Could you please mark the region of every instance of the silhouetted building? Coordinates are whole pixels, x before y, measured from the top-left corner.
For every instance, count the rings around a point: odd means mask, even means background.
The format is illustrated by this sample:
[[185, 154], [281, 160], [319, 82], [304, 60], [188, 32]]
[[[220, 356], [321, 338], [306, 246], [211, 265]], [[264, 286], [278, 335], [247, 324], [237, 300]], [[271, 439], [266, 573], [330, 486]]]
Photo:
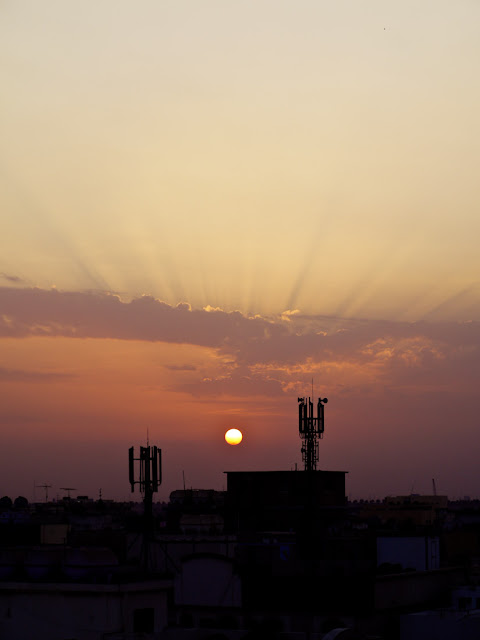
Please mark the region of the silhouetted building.
[[248, 531], [290, 531], [302, 529], [321, 513], [323, 521], [338, 518], [338, 508], [344, 508], [346, 503], [345, 494], [345, 471], [263, 471], [233, 472], [227, 471], [227, 509], [229, 530]]

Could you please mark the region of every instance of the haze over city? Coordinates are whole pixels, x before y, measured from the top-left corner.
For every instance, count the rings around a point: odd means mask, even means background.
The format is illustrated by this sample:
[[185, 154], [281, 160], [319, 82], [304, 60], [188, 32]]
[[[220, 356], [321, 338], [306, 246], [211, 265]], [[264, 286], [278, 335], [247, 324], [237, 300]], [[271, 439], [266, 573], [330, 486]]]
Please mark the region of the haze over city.
[[[474, 2], [245, 1], [165, 2], [27, 2], [4, 2], [0, 8], [1, 104], [0, 195], [0, 426], [3, 439], [0, 483], [2, 495], [34, 497], [34, 484], [51, 483], [53, 496], [66, 486], [95, 497], [129, 498], [127, 449], [149, 441], [163, 448], [162, 499], [185, 482], [192, 487], [223, 489], [225, 470], [289, 469], [301, 464], [296, 396], [320, 395], [329, 399], [318, 468], [347, 471], [347, 493], [352, 499], [430, 491], [433, 477], [440, 494], [480, 496], [478, 408], [480, 361], [480, 225], [477, 169], [480, 149], [479, 4]], [[244, 441], [234, 448], [225, 444], [224, 433], [230, 427], [242, 429]]]

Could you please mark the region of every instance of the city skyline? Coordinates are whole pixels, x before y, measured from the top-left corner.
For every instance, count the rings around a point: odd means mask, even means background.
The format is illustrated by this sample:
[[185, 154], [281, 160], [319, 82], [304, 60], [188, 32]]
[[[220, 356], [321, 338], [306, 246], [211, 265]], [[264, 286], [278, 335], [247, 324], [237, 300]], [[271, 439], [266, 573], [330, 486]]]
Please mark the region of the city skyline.
[[[434, 477], [440, 494], [480, 496], [480, 480], [475, 474], [478, 437], [478, 379], [480, 371], [480, 272], [477, 166], [480, 149], [478, 67], [480, 6], [470, 2], [299, 2], [143, 2], [140, 8], [124, 1], [97, 4], [46, 2], [4, 3], [0, 11], [3, 99], [2, 107], [0, 278], [0, 426], [5, 445], [0, 476], [1, 494], [32, 496], [33, 483], [77, 487], [80, 494], [128, 499], [127, 449], [149, 440], [164, 450], [164, 493], [182, 487], [182, 470], [193, 488], [222, 488], [225, 470], [286, 469], [302, 464], [296, 417], [296, 396], [319, 395], [329, 397], [319, 468], [347, 471], [347, 493], [353, 498], [429, 491]], [[222, 437], [229, 427], [242, 429], [244, 442], [229, 448]]]

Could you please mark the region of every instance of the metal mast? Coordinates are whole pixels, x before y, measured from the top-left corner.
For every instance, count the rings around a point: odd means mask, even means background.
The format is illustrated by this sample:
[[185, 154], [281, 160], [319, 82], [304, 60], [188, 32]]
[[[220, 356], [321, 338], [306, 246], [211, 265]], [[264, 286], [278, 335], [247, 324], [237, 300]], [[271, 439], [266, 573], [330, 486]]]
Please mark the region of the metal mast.
[[42, 488], [45, 490], [45, 501], [47, 504], [48, 500], [48, 489], [52, 487], [53, 486], [46, 483], [45, 483], [41, 485], [35, 485], [35, 487]]
[[[135, 484], [139, 485], [141, 491], [144, 495], [144, 526], [143, 549], [143, 563], [146, 570], [150, 569], [149, 548], [150, 544], [153, 538], [153, 493], [157, 492], [162, 480], [161, 449], [156, 446], [148, 446], [146, 447], [140, 446], [140, 454], [137, 459], [134, 454], [134, 447], [129, 448], [129, 480], [131, 487], [131, 491], [134, 492]], [[139, 462], [137, 479], [135, 479], [135, 462]]]
[[318, 451], [318, 440], [323, 438], [324, 426], [324, 405], [328, 402], [328, 398], [318, 399], [317, 408], [317, 414], [314, 418], [314, 406], [310, 397], [306, 398], [298, 398], [299, 408], [299, 434], [302, 441], [302, 460], [304, 463], [305, 471], [315, 471], [317, 468], [317, 463], [319, 458]]

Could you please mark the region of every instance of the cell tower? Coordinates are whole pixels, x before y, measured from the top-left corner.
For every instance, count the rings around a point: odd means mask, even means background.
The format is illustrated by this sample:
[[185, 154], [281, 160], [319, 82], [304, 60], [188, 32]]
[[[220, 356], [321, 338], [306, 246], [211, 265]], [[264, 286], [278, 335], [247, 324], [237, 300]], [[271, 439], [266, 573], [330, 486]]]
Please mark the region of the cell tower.
[[314, 405], [310, 398], [302, 398], [298, 397], [299, 409], [299, 434], [302, 441], [302, 460], [304, 463], [305, 471], [315, 471], [317, 468], [317, 463], [319, 458], [318, 449], [318, 440], [323, 438], [324, 426], [324, 405], [328, 402], [328, 398], [318, 399], [317, 408], [317, 416], [314, 418]]
[[[139, 457], [135, 458], [134, 451], [134, 447], [129, 448], [129, 480], [131, 487], [131, 491], [134, 492], [136, 483], [140, 486], [140, 490], [144, 495], [144, 522], [143, 547], [143, 563], [146, 570], [150, 569], [149, 547], [150, 543], [153, 538], [153, 493], [158, 491], [162, 479], [161, 456], [161, 449], [155, 446], [141, 447]], [[135, 476], [135, 462], [139, 462], [137, 480]]]
[[[142, 447], [141, 445], [139, 458], [134, 458], [134, 447], [129, 448], [129, 480], [131, 487], [131, 491], [134, 492], [135, 484], [140, 484], [140, 490], [146, 496], [154, 492], [158, 492], [158, 488], [161, 483], [161, 449], [155, 446], [150, 446]], [[139, 472], [135, 480], [135, 461], [139, 461]]]

